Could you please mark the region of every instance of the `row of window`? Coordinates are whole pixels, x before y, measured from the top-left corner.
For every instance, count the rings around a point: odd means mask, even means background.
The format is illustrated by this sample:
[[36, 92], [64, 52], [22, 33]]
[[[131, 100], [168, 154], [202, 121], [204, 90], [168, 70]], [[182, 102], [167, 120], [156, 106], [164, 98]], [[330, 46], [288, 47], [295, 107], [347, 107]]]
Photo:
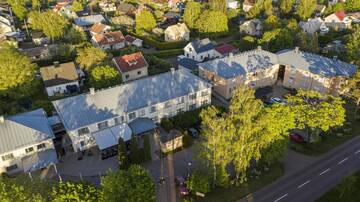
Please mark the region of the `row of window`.
[[[9, 154], [4, 155], [0, 158], [2, 158], [2, 161], [6, 161], [14, 159], [14, 157], [13, 153], [9, 153]], [[29, 147], [25, 149], [25, 153], [28, 154], [29, 154], [33, 152], [34, 152], [34, 147]], [[37, 150], [41, 150], [45, 148], [46, 148], [46, 144], [44, 143], [42, 143], [36, 146], [37, 148]]]
[[[108, 121], [104, 121], [97, 124], [98, 130], [102, 130], [105, 129], [109, 127]], [[78, 130], [78, 134], [79, 136], [89, 134], [90, 132], [89, 128], [87, 127], [85, 127]], [[115, 118], [114, 119], [115, 125], [118, 125], [125, 122], [125, 120], [124, 116], [120, 116]], [[136, 118], [136, 112], [132, 112], [128, 114], [129, 121], [130, 120], [132, 120]], [[185, 103], [185, 97], [183, 96], [184, 97], [179, 97], [177, 100], [177, 105]], [[152, 114], [156, 112], [157, 110], [156, 106], [151, 106], [149, 109], [149, 113]], [[138, 111], [138, 117], [146, 116], [145, 115], [145, 109], [142, 109]], [[173, 103], [172, 101], [168, 101], [167, 103], [166, 101], [164, 108], [168, 108], [172, 107]], [[196, 99], [197, 97], [197, 93], [192, 93], [194, 94], [189, 95], [189, 99], [192, 100]], [[204, 91], [202, 92], [201, 93], [201, 97], [204, 97], [209, 95], [209, 93], [208, 91]], [[196, 108], [196, 103], [195, 106], [191, 105], [189, 107], [190, 111], [191, 110]]]
[[[130, 75], [128, 74], [126, 74], [125, 77], [127, 79], [129, 79]], [[143, 72], [139, 71], [138, 70], [137, 75], [141, 75], [142, 73]]]

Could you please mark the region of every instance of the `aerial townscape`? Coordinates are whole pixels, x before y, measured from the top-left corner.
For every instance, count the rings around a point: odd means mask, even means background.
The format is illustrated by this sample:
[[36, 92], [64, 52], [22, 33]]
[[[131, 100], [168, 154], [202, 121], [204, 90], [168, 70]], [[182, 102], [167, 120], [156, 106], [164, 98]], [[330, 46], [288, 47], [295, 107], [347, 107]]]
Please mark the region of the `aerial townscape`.
[[360, 0], [0, 0], [0, 202], [252, 202], [360, 202]]

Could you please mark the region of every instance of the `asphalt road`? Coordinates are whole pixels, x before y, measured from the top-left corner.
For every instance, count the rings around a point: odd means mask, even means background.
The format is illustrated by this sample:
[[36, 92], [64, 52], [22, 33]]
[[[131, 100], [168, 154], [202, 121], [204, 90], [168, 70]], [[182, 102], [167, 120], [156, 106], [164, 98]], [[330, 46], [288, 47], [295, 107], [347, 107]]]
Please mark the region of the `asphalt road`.
[[339, 183], [344, 178], [360, 170], [360, 137], [357, 137], [335, 148], [321, 157], [315, 162], [308, 167], [292, 175], [280, 179], [260, 190], [252, 194], [249, 194], [247, 198], [242, 199], [241, 201], [270, 202], [309, 202], [314, 201]]

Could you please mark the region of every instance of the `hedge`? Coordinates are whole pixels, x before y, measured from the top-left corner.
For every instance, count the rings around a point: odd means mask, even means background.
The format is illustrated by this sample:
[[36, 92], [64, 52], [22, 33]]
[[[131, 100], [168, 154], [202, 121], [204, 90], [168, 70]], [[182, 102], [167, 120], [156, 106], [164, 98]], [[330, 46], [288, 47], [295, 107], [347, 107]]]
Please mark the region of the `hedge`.
[[159, 58], [167, 58], [174, 57], [180, 55], [184, 54], [183, 53], [183, 49], [174, 49], [170, 50], [167, 50], [159, 51], [155, 53], [152, 54], [150, 54]]

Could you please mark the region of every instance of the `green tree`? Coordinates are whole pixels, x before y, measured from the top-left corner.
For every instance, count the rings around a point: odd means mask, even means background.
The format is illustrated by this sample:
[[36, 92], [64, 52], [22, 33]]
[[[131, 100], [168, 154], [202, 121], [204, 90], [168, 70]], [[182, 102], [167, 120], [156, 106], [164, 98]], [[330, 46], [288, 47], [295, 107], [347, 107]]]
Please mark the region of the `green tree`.
[[73, 26], [71, 28], [67, 30], [65, 37], [64, 35], [64, 40], [69, 43], [72, 44], [78, 44], [86, 41], [87, 40], [86, 33], [81, 29], [77, 27]]
[[281, 32], [283, 30], [280, 28], [279, 28], [269, 31], [264, 32], [264, 33], [261, 39], [259, 39], [259, 44], [266, 47], [267, 48], [269, 48], [270, 44], [270, 42], [276, 39]]
[[353, 100], [355, 101], [356, 107], [355, 113], [356, 115], [360, 105], [360, 71], [358, 71], [348, 79], [348, 83], [347, 84], [343, 86], [343, 91], [347, 93], [344, 93]]
[[270, 50], [274, 51], [278, 51], [284, 49], [289, 49], [294, 47], [294, 38], [292, 33], [287, 29], [282, 29], [282, 30], [277, 36], [271, 44]]
[[258, 0], [254, 3], [256, 4], [247, 12], [246, 17], [247, 18], [255, 18], [259, 16], [263, 10], [264, 9], [263, 4], [264, 6], [264, 0]]
[[226, 0], [209, 0], [209, 4], [211, 9], [214, 11], [222, 11], [220, 12], [226, 13], [227, 8], [226, 4]]
[[347, 0], [345, 3], [345, 7], [347, 11], [356, 11], [360, 10], [360, 1], [356, 0]]
[[72, 5], [72, 9], [70, 9], [74, 12], [78, 12], [83, 10], [84, 8], [83, 9], [83, 4], [80, 2], [76, 0], [74, 1], [73, 1]]
[[199, 192], [205, 194], [209, 192], [210, 192], [210, 183], [209, 179], [207, 175], [200, 172], [201, 171], [196, 171], [192, 173], [192, 174], [186, 182], [187, 186], [192, 192], [193, 193]]
[[[318, 138], [317, 134], [321, 131], [327, 132], [331, 128], [337, 126], [341, 126], [345, 120], [345, 110], [343, 106], [344, 102], [341, 98], [328, 95], [324, 95], [314, 91], [299, 90], [296, 95], [291, 95], [286, 98], [287, 101], [296, 115], [295, 119], [296, 127], [302, 129], [306, 129], [309, 141], [317, 140]], [[310, 130], [311, 130], [317, 133], [312, 133]]]
[[278, 28], [282, 27], [281, 26], [281, 25], [278, 18], [276, 16], [272, 15], [268, 16], [266, 20], [265, 20], [263, 24], [264, 30], [268, 30], [266, 31]]
[[98, 66], [93, 68], [90, 72], [90, 77], [89, 84], [97, 89], [110, 87], [121, 83], [121, 78], [118, 71], [112, 67], [107, 65], [103, 66]]
[[298, 6], [296, 11], [296, 15], [302, 20], [306, 20], [311, 16], [315, 9], [317, 4], [316, 1], [317, 0], [300, 0], [300, 2]]
[[97, 202], [100, 198], [101, 197], [100, 192], [97, 188], [90, 184], [85, 182], [76, 183], [74, 182], [60, 182], [58, 186], [54, 187], [52, 193], [51, 192], [52, 200], [52, 201], [57, 202], [79, 201]]
[[30, 61], [28, 57], [19, 53], [15, 48], [8, 46], [2, 46], [0, 49], [0, 95], [9, 97], [14, 98], [19, 98], [29, 96], [34, 92], [33, 90], [36, 85], [35, 77], [35, 73], [37, 66]]
[[24, 0], [7, 0], [8, 4], [10, 4], [12, 10], [16, 17], [20, 19], [21, 20], [25, 20], [27, 12], [26, 5], [26, 1]]
[[228, 9], [227, 13], [226, 13], [229, 20], [234, 20], [232, 19], [236, 20], [238, 18], [236, 18], [239, 14], [239, 10], [237, 9]]
[[360, 65], [360, 25], [356, 25], [353, 29], [354, 30], [346, 44], [346, 47], [347, 55], [350, 61], [356, 63], [354, 64]]
[[197, 27], [200, 33], [204, 34], [205, 33], [216, 33], [227, 32], [228, 30], [228, 20], [226, 14], [222, 13], [224, 12], [216, 11], [204, 11], [198, 20], [197, 23]]
[[280, 6], [279, 6], [281, 13], [285, 15], [289, 15], [291, 12], [294, 5], [296, 1], [297, 0], [281, 0], [280, 2]]
[[32, 9], [35, 10], [36, 10], [40, 11], [41, 7], [41, 1], [39, 0], [31, 0]]
[[156, 21], [152, 13], [146, 10], [142, 10], [139, 14], [136, 15], [135, 24], [135, 29], [137, 34], [142, 34], [146, 31], [150, 31], [154, 28], [156, 27]]
[[122, 170], [127, 170], [129, 167], [129, 162], [127, 154], [125, 142], [124, 142], [123, 138], [120, 137], [118, 141], [118, 156], [119, 168]]
[[264, 0], [263, 6], [265, 15], [268, 16], [269, 16], [273, 15], [273, 11], [272, 0]]
[[111, 202], [123, 201], [124, 202], [136, 202], [144, 201], [155, 202], [156, 199], [155, 194], [155, 186], [152, 179], [147, 171], [138, 165], [133, 165], [126, 171], [122, 170], [116, 171], [109, 171], [102, 181], [102, 185], [103, 195], [104, 201]]
[[148, 161], [151, 160], [151, 149], [150, 140], [150, 136], [149, 134], [144, 136], [143, 149], [144, 154], [143, 157], [144, 155], [144, 160]]
[[44, 34], [52, 40], [58, 39], [64, 36], [67, 28], [69, 26], [69, 22], [62, 16], [56, 13], [51, 10], [49, 10], [45, 12], [32, 11], [29, 15], [30, 22], [33, 29], [42, 30]]
[[201, 13], [201, 4], [198, 2], [190, 1], [186, 3], [185, 11], [184, 12], [183, 19], [186, 24], [189, 28], [194, 29], [196, 26], [196, 22], [198, 19]]
[[77, 54], [76, 61], [79, 64], [82, 69], [89, 70], [97, 65], [98, 65], [104, 61], [107, 57], [106, 53], [100, 49], [97, 48], [92, 46], [86, 46], [83, 48], [79, 49]]

